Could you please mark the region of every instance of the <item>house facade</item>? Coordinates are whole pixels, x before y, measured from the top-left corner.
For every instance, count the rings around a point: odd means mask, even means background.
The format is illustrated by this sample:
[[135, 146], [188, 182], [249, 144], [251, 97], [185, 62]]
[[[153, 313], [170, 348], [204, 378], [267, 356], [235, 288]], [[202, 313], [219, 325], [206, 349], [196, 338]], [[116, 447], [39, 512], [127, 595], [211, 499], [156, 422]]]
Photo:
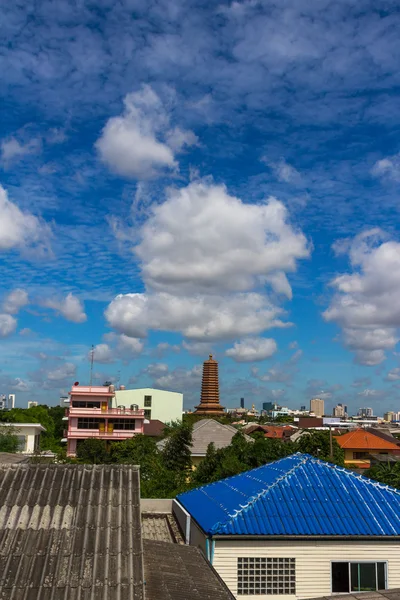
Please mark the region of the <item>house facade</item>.
[[47, 430], [39, 423], [7, 423], [5, 422], [0, 424], [3, 427], [11, 427], [13, 432], [18, 437], [19, 447], [18, 451], [24, 454], [32, 454], [40, 450], [40, 437], [42, 432]]
[[143, 433], [145, 415], [144, 410], [134, 405], [128, 408], [116, 406], [114, 386], [84, 386], [74, 385], [69, 393], [68, 407], [64, 419], [69, 423], [63, 440], [67, 442], [67, 456], [72, 457], [76, 456], [77, 445], [83, 440], [92, 438], [110, 441], [121, 441]]
[[164, 423], [168, 423], [174, 421], [182, 421], [183, 407], [183, 394], [174, 392], [149, 388], [127, 390], [123, 389], [115, 390], [116, 406], [124, 406], [128, 408], [132, 405], [136, 405], [145, 411], [144, 414], [146, 420], [158, 420]]
[[355, 467], [359, 469], [368, 469], [371, 465], [371, 455], [400, 455], [400, 448], [397, 440], [391, 441], [389, 436], [376, 435], [370, 430], [358, 428], [335, 438], [340, 447], [344, 450], [345, 456], [345, 465]]
[[188, 543], [199, 546], [236, 598], [247, 596], [273, 600], [286, 596], [290, 600], [300, 600], [338, 594], [400, 587], [400, 492], [349, 471], [302, 454], [296, 454], [253, 470], [179, 495], [175, 501], [174, 512]]

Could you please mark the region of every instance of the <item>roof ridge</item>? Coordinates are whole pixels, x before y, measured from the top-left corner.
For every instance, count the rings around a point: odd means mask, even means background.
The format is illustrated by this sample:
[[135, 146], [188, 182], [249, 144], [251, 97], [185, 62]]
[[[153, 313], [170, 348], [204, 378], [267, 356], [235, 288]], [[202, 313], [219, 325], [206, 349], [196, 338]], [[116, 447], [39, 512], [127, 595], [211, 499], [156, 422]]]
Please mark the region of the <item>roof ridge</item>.
[[[229, 519], [222, 524], [225, 525], [224, 526], [232, 522], [238, 515], [242, 513], [249, 508], [262, 497], [264, 496], [279, 483], [284, 479], [291, 475], [298, 467], [305, 463], [314, 457], [308, 454], [295, 453], [295, 454], [284, 457], [278, 461], [273, 462], [268, 464], [273, 464], [282, 460], [298, 456], [298, 457], [303, 456], [304, 458], [289, 470], [280, 476], [272, 483], [268, 487], [257, 494], [251, 497], [245, 505], [240, 505], [240, 509], [235, 510], [235, 514], [229, 514], [228, 512]], [[213, 530], [217, 529], [222, 523], [217, 523], [213, 528]], [[266, 464], [261, 466], [267, 466]]]

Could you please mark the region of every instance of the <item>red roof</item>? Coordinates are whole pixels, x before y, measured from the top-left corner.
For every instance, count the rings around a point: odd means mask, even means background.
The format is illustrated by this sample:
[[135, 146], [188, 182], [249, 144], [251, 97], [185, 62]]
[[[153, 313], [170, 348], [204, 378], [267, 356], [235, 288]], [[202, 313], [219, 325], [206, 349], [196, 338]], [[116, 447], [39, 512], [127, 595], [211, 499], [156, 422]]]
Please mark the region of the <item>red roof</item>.
[[399, 447], [395, 444], [377, 436], [363, 429], [359, 428], [354, 431], [349, 432], [343, 435], [336, 437], [335, 438], [340, 446], [344, 449], [367, 450], [394, 450], [398, 451]]

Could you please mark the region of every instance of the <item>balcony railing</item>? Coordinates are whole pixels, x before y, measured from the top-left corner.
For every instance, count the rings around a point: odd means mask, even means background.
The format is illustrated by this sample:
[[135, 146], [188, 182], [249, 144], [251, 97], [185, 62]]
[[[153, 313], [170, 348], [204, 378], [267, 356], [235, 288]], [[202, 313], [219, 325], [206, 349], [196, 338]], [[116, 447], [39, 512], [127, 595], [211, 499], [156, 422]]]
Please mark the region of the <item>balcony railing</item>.
[[108, 439], [126, 439], [132, 437], [137, 434], [144, 433], [140, 430], [115, 430], [111, 432], [95, 430], [75, 429], [68, 431], [68, 435], [63, 436], [71, 439], [85, 439], [89, 438]]
[[71, 407], [66, 410], [66, 416], [73, 416], [77, 417], [87, 415], [105, 418], [118, 416], [119, 417], [144, 418], [144, 409], [133, 410], [129, 408], [107, 408], [105, 411], [100, 408], [92, 407], [81, 408], [83, 407]]

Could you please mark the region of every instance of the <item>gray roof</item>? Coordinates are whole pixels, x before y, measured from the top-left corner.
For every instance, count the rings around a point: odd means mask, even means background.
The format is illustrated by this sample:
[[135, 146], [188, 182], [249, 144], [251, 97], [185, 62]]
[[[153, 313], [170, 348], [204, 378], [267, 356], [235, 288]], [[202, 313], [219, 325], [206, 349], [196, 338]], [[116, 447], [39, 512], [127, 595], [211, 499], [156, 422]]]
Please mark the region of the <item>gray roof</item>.
[[347, 594], [330, 595], [318, 598], [314, 598], [313, 600], [359, 600], [400, 600], [400, 589], [396, 587], [396, 589], [367, 592]]
[[0, 464], [13, 464], [26, 463], [30, 462], [30, 457], [26, 455], [19, 453], [12, 453], [0, 452]]
[[0, 599], [5, 600], [17, 599], [32, 600], [116, 600], [143, 600], [143, 575], [138, 468], [128, 465], [85, 465], [23, 464], [19, 465], [0, 465]]
[[234, 600], [234, 597], [198, 548], [193, 546], [172, 544], [163, 542], [144, 540], [145, 584], [145, 600]]
[[[213, 419], [201, 419], [195, 423], [193, 427], [191, 453], [195, 456], [205, 456], [206, 454], [208, 445], [212, 442], [214, 443], [216, 449], [225, 448], [223, 447], [229, 446], [235, 434], [237, 434], [239, 430], [229, 425], [225, 425]], [[168, 438], [166, 438], [157, 443], [158, 448], [162, 449], [165, 445]], [[253, 438], [246, 435], [243, 435], [247, 441], [254, 442]]]
[[172, 514], [172, 513], [155, 514], [147, 513], [142, 513], [142, 535], [143, 539], [147, 539], [155, 541], [161, 541], [173, 543], [183, 543], [183, 539], [178, 526]]

